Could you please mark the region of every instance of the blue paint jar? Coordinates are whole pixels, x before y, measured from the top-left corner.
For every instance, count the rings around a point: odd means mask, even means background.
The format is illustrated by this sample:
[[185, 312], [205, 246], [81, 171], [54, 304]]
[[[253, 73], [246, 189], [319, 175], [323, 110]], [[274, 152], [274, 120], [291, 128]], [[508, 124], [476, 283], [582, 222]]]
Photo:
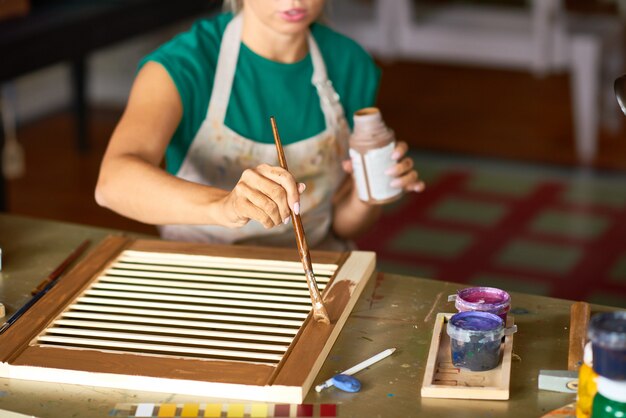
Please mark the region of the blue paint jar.
[[453, 366], [476, 371], [486, 371], [496, 368], [500, 362], [502, 337], [516, 332], [516, 325], [506, 330], [504, 322], [499, 316], [488, 312], [469, 311], [455, 314], [449, 320], [447, 326], [447, 333], [450, 338], [451, 355]]
[[607, 312], [594, 315], [590, 321], [588, 331], [588, 336], [592, 343], [593, 359], [593, 369], [599, 375], [608, 379], [621, 381], [626, 379], [626, 311], [617, 311], [615, 312]]

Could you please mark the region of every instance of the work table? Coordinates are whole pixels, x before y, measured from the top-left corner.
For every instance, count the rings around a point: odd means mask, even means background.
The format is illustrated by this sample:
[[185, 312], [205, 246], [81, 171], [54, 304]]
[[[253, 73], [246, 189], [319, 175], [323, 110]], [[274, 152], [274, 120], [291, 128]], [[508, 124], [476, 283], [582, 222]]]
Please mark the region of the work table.
[[[464, 286], [458, 284], [383, 273], [375, 275], [369, 282], [346, 323], [315, 381], [314, 385], [389, 347], [398, 347], [394, 355], [357, 374], [363, 386], [359, 393], [346, 393], [331, 387], [318, 394], [311, 388], [304, 402], [312, 404], [337, 404], [339, 417], [402, 417], [423, 416], [432, 417], [537, 417], [574, 400], [574, 395], [537, 390], [539, 369], [567, 369], [570, 301], [511, 292], [513, 311], [518, 330], [514, 337], [509, 401], [495, 401], [434, 399], [421, 398], [420, 393], [435, 317], [438, 312], [454, 312], [453, 303], [447, 301], [447, 296]], [[108, 235], [123, 232], [93, 227], [0, 214], [0, 246], [2, 250], [2, 270], [0, 274], [0, 299], [10, 315], [30, 298], [30, 291], [58, 265], [85, 239], [90, 239], [93, 246]], [[162, 393], [141, 392], [63, 384], [0, 379], [0, 409], [42, 417], [107, 417], [118, 403], [203, 403], [228, 401]], [[611, 309], [606, 307], [592, 306], [593, 311]]]

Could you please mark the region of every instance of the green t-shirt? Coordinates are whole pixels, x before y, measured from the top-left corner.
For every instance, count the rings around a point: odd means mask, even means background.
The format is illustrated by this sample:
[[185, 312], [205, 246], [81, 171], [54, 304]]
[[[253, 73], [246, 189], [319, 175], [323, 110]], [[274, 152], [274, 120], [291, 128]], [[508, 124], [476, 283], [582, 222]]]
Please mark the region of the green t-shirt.
[[[318, 94], [311, 82], [313, 67], [310, 55], [295, 63], [289, 64], [275, 62], [261, 57], [242, 44], [224, 124], [242, 136], [263, 143], [274, 143], [269, 118], [273, 114], [279, 123], [282, 142], [288, 144], [314, 136], [326, 128]], [[177, 36], [141, 60], [140, 67], [149, 61], [159, 62], [168, 72], [180, 93], [183, 109], [182, 119], [166, 151], [166, 166], [169, 173], [176, 173], [180, 167], [189, 147], [206, 116], [214, 79], [221, 40], [226, 27], [233, 17], [232, 13], [224, 13], [210, 19], [198, 20], [189, 30]], [[316, 23], [311, 26], [311, 32], [318, 45], [327, 68], [328, 76], [339, 96], [350, 126], [352, 126], [352, 115], [358, 109], [374, 105], [380, 77], [380, 71], [371, 58], [357, 43], [321, 24]]]

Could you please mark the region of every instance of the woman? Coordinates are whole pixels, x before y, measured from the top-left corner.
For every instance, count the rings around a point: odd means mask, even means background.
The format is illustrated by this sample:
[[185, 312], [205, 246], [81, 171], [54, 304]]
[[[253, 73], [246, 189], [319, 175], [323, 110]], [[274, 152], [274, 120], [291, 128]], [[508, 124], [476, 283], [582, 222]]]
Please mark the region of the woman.
[[[369, 56], [354, 42], [315, 22], [322, 12], [325, 0], [241, 0], [227, 2], [233, 12], [197, 22], [191, 30], [171, 40], [142, 61], [125, 112], [113, 134], [103, 160], [96, 190], [96, 202], [125, 216], [144, 222], [160, 225], [163, 238], [206, 242], [275, 245], [292, 245], [294, 241], [292, 226], [288, 225], [290, 209], [301, 214], [310, 247], [340, 249], [374, 222], [380, 209], [361, 202], [352, 186], [351, 165], [347, 159], [348, 123], [346, 116], [361, 108], [373, 105], [380, 73]], [[418, 179], [411, 159], [403, 157], [407, 150], [406, 143], [398, 143], [394, 156], [399, 160], [390, 174], [393, 185], [409, 191], [421, 191], [424, 185]], [[269, 120], [271, 114], [276, 117], [291, 172], [279, 168]], [[159, 168], [164, 155], [166, 169]]]

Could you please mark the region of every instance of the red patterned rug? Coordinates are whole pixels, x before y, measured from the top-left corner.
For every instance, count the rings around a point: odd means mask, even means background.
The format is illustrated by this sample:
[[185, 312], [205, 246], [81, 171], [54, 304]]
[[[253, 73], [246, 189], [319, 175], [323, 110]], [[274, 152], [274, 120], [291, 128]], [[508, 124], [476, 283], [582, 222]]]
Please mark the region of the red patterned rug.
[[380, 270], [474, 285], [489, 285], [509, 290], [626, 307], [626, 173], [603, 174], [473, 160], [448, 160], [432, 155], [431, 158], [416, 157], [417, 166], [427, 185], [426, 191], [419, 195], [411, 194], [396, 204], [386, 208], [383, 217], [373, 230], [358, 241], [359, 249], [376, 251]]

